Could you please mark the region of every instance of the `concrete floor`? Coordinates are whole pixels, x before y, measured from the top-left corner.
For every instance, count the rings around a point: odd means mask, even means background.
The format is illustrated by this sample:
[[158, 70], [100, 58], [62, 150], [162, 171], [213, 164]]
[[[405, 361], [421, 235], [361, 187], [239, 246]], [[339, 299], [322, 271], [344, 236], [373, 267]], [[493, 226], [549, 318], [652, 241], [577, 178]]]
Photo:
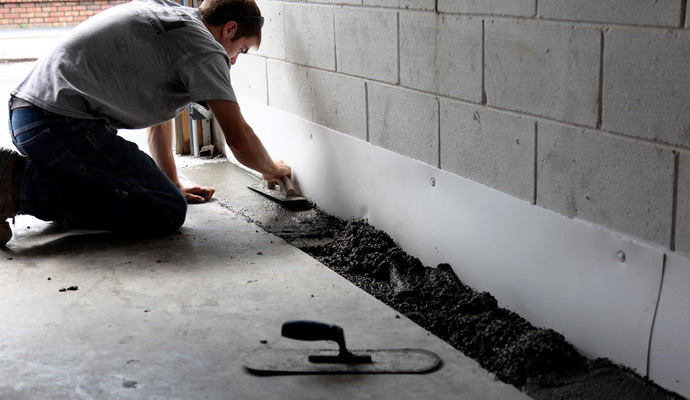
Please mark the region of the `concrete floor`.
[[[417, 399], [421, 398], [510, 399], [528, 398], [511, 386], [501, 383], [471, 360], [305, 254], [222, 207], [218, 201], [190, 206], [187, 222], [178, 234], [169, 237], [136, 241], [98, 232], [66, 231], [56, 225], [25, 216], [18, 216], [14, 238], [0, 254], [0, 321], [0, 398], [7, 399], [323, 399]], [[443, 360], [442, 369], [423, 375], [255, 376], [245, 370], [238, 359], [244, 351], [265, 346], [279, 348], [336, 347], [326, 342], [300, 342], [280, 337], [280, 325], [289, 319], [314, 319], [343, 326], [350, 349], [422, 348], [436, 352]], [[226, 169], [223, 178], [205, 174], [205, 164], [194, 163], [180, 169], [219, 183], [219, 199], [248, 194], [245, 184], [254, 179], [234, 168]], [[59, 291], [77, 285], [77, 291]]]
[[[216, 186], [216, 200], [207, 204], [190, 206], [187, 222], [178, 235], [156, 239], [134, 240], [97, 232], [69, 231], [26, 215], [16, 218], [15, 237], [0, 253], [0, 399], [6, 399], [376, 399], [462, 398], [467, 399], [520, 399], [529, 398], [512, 387], [501, 383], [471, 360], [305, 254], [222, 207], [222, 201], [254, 193], [245, 188], [254, 178], [235, 168], [214, 168], [188, 157], [177, 158], [182, 178]], [[444, 362], [441, 369], [424, 375], [252, 376], [238, 360], [244, 351], [260, 347], [291, 348], [335, 348], [335, 344], [300, 342], [280, 337], [280, 324], [289, 319], [314, 319], [343, 326], [350, 349], [423, 348], [438, 353]], [[64, 31], [58, 30], [42, 32], [4, 31], [0, 36], [0, 59], [17, 60], [41, 56]], [[7, 94], [21, 80], [33, 63], [0, 63], [0, 91]], [[136, 142], [145, 150], [145, 137], [141, 131], [121, 131], [122, 135]], [[0, 146], [11, 147], [6, 122], [0, 125]], [[7, 121], [7, 109], [2, 106], [3, 121]], [[76, 286], [78, 290], [60, 290]]]

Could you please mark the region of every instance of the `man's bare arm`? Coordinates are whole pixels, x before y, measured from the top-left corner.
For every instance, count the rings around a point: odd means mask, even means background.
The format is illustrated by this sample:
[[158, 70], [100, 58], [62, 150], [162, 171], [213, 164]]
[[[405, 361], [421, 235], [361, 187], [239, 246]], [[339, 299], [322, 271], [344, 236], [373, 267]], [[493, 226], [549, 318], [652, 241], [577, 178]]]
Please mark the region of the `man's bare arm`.
[[173, 121], [171, 120], [147, 129], [147, 140], [149, 149], [152, 157], [158, 166], [171, 180], [181, 191], [189, 203], [200, 203], [209, 200], [215, 192], [214, 188], [200, 186], [186, 187], [182, 185], [179, 179], [172, 149], [173, 135]]
[[216, 100], [208, 101], [209, 106], [222, 130], [227, 143], [237, 160], [244, 165], [262, 174], [264, 179], [271, 180], [279, 179], [285, 176], [291, 176], [291, 167], [281, 161], [274, 161], [270, 156], [260, 140], [256, 135], [251, 127], [247, 124], [242, 115], [238, 104], [230, 101]]
[[173, 182], [179, 189], [182, 185], [180, 183], [172, 150], [173, 134], [173, 121], [171, 120], [155, 126], [151, 127], [147, 129], [147, 140], [149, 149], [152, 157], [158, 166]]

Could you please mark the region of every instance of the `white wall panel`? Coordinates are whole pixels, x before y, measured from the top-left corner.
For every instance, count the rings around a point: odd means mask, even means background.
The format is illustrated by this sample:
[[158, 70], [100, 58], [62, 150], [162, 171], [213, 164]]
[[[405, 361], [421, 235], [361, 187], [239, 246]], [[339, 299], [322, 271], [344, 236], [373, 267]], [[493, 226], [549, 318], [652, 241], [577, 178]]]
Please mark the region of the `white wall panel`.
[[[387, 232], [405, 249], [429, 266], [448, 261], [463, 281], [474, 288], [492, 293], [502, 305], [516, 311], [537, 326], [546, 326], [562, 333], [585, 354], [608, 357], [641, 373], [646, 374], [648, 344], [662, 276], [663, 255], [657, 250], [619, 238], [586, 224], [572, 220], [471, 181], [273, 109], [249, 101], [242, 103], [246, 118], [259, 134], [274, 157], [285, 160], [293, 166], [296, 185], [325, 211], [343, 218], [368, 218], [372, 225]], [[616, 255], [625, 254], [624, 262]]]
[[665, 273], [650, 350], [650, 363], [649, 378], [659, 384], [686, 397], [690, 398], [690, 293], [689, 287], [690, 279], [690, 258], [676, 253], [669, 253], [666, 260]]

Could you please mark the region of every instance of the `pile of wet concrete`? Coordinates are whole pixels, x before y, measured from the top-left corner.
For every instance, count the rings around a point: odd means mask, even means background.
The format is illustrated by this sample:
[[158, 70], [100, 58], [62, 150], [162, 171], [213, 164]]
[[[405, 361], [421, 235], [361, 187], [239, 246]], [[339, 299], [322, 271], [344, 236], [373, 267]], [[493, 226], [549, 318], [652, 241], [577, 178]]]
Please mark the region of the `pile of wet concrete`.
[[489, 293], [476, 291], [465, 285], [448, 264], [428, 267], [399, 247], [386, 233], [376, 230], [364, 220], [343, 221], [310, 206], [299, 206], [290, 208], [257, 195], [244, 197], [223, 205], [304, 251], [369, 293], [475, 360], [503, 381], [519, 388], [535, 399], [624, 399], [629, 400], [684, 399], [666, 391], [629, 370], [604, 359], [589, 360], [584, 357], [558, 333], [553, 330], [535, 327], [515, 313], [498, 306], [496, 299]]

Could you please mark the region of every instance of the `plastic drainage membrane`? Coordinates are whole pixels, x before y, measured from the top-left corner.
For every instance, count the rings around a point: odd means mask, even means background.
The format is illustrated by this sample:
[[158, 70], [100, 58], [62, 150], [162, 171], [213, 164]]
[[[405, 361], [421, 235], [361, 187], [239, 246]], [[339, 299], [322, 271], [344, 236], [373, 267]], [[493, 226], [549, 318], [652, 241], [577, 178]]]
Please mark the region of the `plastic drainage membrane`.
[[[690, 353], [674, 349], [686, 348], [684, 334], [690, 327], [690, 318], [684, 305], [690, 304], [690, 294], [679, 289], [690, 285], [690, 259], [674, 253], [667, 255], [653, 247], [623, 239], [585, 223], [567, 218], [479, 184], [247, 99], [242, 99], [242, 109], [246, 119], [259, 135], [273, 158], [283, 159], [293, 167], [294, 181], [302, 193], [325, 211], [341, 218], [366, 218], [371, 225], [386, 232], [404, 249], [427, 265], [449, 263], [463, 282], [478, 290], [491, 292], [504, 307], [515, 311], [535, 325], [559, 331], [584, 354], [591, 357], [605, 357], [634, 370], [685, 396], [690, 396]], [[661, 296], [665, 256], [669, 261], [665, 268], [674, 278], [666, 278]], [[658, 361], [670, 356], [671, 365]], [[659, 323], [652, 335], [656, 313]]]

